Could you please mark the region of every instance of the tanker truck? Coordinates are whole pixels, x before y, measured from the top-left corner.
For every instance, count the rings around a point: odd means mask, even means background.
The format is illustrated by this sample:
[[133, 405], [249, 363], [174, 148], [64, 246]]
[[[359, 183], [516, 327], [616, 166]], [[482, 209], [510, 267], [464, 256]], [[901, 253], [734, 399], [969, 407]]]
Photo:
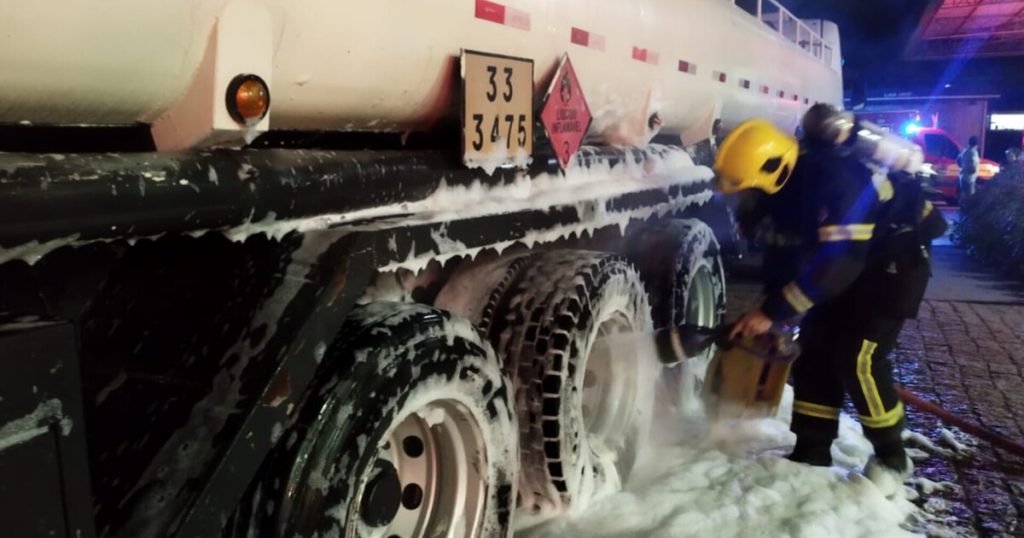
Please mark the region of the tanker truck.
[[843, 102], [838, 29], [828, 21], [800, 20], [774, 0], [469, 0], [342, 2], [323, 0], [58, 0], [4, 3], [0, 9], [0, 510], [4, 536], [257, 536], [494, 537], [570, 511], [619, 486], [635, 463], [650, 428], [654, 393], [673, 403], [700, 378], [607, 348], [604, 336], [683, 323], [715, 326], [725, 308], [723, 264], [731, 238], [726, 207], [712, 192], [711, 160], [717, 139], [746, 118], [764, 117], [791, 133], [809, 105]]

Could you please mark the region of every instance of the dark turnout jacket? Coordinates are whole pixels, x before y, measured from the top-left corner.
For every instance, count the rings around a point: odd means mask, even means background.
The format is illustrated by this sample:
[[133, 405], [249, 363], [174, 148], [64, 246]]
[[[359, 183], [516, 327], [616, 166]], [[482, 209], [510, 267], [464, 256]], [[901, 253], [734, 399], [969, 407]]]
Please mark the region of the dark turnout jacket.
[[855, 156], [829, 146], [802, 146], [800, 156], [791, 178], [778, 193], [741, 204], [738, 214], [741, 226], [747, 230], [758, 228], [766, 249], [764, 266], [766, 299], [761, 309], [775, 321], [785, 321], [805, 313], [817, 304], [832, 303], [848, 308], [851, 316], [915, 317], [930, 275], [929, 248], [931, 240], [943, 234], [946, 228], [945, 221], [926, 199], [916, 179], [907, 175], [887, 174], [872, 170]]

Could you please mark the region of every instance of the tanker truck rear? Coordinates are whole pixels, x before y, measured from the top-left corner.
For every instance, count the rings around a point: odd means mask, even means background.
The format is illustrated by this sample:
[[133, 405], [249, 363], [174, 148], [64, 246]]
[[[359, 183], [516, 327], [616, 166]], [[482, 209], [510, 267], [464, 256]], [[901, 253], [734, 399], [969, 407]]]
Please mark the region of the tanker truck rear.
[[509, 536], [517, 528], [565, 512], [615, 488], [628, 476], [649, 429], [655, 386], [670, 403], [700, 380], [605, 348], [601, 336], [685, 322], [713, 326], [725, 310], [721, 255], [729, 248], [729, 216], [712, 192], [709, 165], [716, 139], [745, 118], [766, 117], [791, 133], [803, 111], [815, 102], [842, 103], [837, 27], [825, 21], [801, 21], [772, 0], [566, 0], [471, 0], [343, 2], [324, 0], [56, 0], [6, 3], [0, 8], [0, 494], [0, 520], [7, 536]]

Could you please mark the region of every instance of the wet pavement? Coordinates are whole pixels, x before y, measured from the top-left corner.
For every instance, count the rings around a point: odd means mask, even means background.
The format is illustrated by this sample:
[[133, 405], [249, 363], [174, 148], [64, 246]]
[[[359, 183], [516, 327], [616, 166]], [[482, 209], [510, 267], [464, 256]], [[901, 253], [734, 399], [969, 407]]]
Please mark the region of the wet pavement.
[[[934, 276], [918, 318], [907, 322], [893, 356], [897, 381], [920, 398], [938, 405], [959, 418], [981, 426], [1018, 443], [1024, 443], [1024, 292], [1021, 285], [995, 276], [982, 265], [968, 258], [964, 251], [940, 239], [933, 250]], [[965, 434], [928, 413], [908, 406], [908, 427], [914, 434], [907, 440], [916, 466], [914, 485], [921, 497], [916, 501], [929, 521], [913, 525], [914, 529], [934, 536], [1024, 536], [1024, 453], [1017, 454]], [[729, 278], [729, 319], [758, 303], [759, 288], [748, 267]], [[949, 220], [957, 218], [954, 210], [943, 208]]]
[[[965, 255], [964, 250], [951, 244], [948, 235], [935, 241], [932, 248], [933, 270], [933, 277], [929, 284], [926, 297], [930, 300], [981, 303], [1024, 304], [1024, 283], [996, 274], [984, 264]], [[956, 209], [948, 206], [939, 206], [940, 210], [952, 228], [952, 223], [959, 218]]]

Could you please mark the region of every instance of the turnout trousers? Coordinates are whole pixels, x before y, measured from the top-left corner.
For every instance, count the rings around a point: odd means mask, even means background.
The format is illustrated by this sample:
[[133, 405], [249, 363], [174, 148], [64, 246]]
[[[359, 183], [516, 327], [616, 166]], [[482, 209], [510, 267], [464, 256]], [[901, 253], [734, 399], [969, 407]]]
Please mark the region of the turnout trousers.
[[798, 437], [792, 458], [816, 465], [831, 465], [830, 447], [838, 434], [838, 417], [846, 396], [850, 397], [856, 408], [866, 437], [874, 445], [876, 456], [885, 461], [902, 462], [905, 455], [901, 435], [904, 424], [904, 407], [895, 390], [891, 363], [888, 357], [896, 343], [905, 319], [851, 315], [851, 310], [838, 303], [823, 304], [811, 310], [801, 325], [800, 341], [802, 353], [793, 366], [794, 403], [791, 429]]

